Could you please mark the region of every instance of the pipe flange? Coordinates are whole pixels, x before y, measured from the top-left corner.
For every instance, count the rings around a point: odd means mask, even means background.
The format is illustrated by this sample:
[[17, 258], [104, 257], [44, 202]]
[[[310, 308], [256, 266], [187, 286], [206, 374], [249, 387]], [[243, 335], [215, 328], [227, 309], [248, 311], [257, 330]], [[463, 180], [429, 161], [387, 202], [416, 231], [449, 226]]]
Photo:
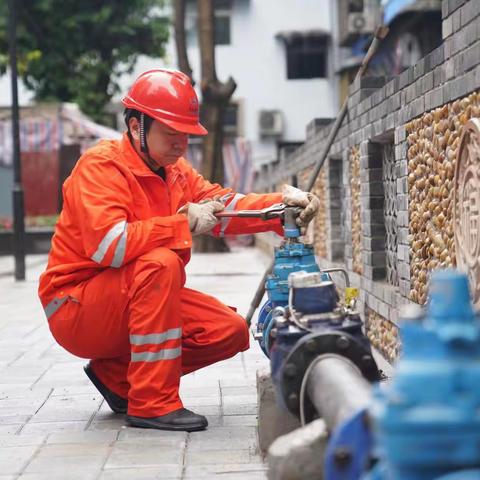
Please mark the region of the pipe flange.
[[[280, 383], [280, 388], [285, 404], [290, 412], [298, 417], [300, 412], [300, 389], [306, 371], [311, 362], [319, 355], [332, 354], [343, 356], [349, 360], [358, 367], [364, 377], [371, 382], [379, 381], [382, 377], [370, 349], [366, 349], [355, 337], [347, 333], [336, 331], [326, 332], [316, 332], [306, 335], [300, 339], [285, 360], [281, 370]], [[305, 404], [305, 416], [309, 421], [315, 417], [315, 408], [306, 395]]]

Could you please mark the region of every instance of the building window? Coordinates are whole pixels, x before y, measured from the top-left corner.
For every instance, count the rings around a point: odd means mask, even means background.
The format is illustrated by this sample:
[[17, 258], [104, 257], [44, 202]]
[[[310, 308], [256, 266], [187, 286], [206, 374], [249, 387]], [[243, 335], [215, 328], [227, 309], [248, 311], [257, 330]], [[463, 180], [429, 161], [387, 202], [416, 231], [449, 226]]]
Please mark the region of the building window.
[[[232, 5], [232, 0], [214, 0], [214, 41], [215, 45], [231, 45], [231, 27]], [[187, 4], [187, 8], [185, 22], [185, 26], [188, 45], [198, 45], [198, 28], [197, 24], [198, 20], [198, 14], [196, 2], [191, 2]]]
[[328, 38], [325, 36], [302, 36], [298, 35], [288, 39], [286, 43], [287, 59], [287, 79], [294, 79], [326, 78], [327, 74], [327, 54]]
[[[223, 121], [223, 133], [225, 137], [236, 137], [240, 135], [240, 124], [239, 103], [229, 103], [225, 108], [224, 112]], [[200, 106], [200, 122], [205, 124], [205, 109], [202, 103]]]
[[215, 5], [215, 18], [214, 33], [215, 45], [229, 45], [231, 42], [231, 37], [230, 33], [231, 29], [231, 0], [215, 0], [214, 7]]
[[238, 136], [239, 132], [239, 125], [238, 104], [234, 103], [231, 103], [226, 106], [224, 114], [223, 124], [225, 136]]

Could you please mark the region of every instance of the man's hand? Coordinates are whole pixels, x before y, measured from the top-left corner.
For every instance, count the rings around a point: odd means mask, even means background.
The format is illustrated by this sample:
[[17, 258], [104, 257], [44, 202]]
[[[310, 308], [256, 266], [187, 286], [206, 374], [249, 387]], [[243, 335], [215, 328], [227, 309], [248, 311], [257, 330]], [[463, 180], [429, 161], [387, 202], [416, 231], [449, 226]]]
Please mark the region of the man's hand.
[[297, 219], [297, 225], [301, 227], [306, 227], [315, 216], [320, 206], [320, 201], [317, 196], [309, 192], [305, 192], [297, 188], [290, 185], [284, 185], [282, 191], [283, 197], [282, 199], [283, 203], [289, 206], [297, 206], [303, 208]]
[[219, 221], [217, 217], [214, 214], [223, 210], [225, 206], [221, 202], [214, 200], [210, 200], [199, 203], [189, 203], [180, 208], [177, 213], [187, 215], [190, 230], [193, 236], [211, 231]]

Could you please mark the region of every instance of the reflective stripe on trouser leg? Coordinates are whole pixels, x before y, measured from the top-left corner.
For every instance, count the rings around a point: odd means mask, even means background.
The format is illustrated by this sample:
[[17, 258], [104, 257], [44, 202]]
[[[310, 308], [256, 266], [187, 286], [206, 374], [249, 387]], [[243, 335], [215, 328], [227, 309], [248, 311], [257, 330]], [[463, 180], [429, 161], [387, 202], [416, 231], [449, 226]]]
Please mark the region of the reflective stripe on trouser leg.
[[138, 362], [142, 361], [147, 362], [152, 362], [175, 359], [181, 355], [181, 347], [173, 348], [165, 348], [164, 343], [170, 340], [181, 340], [182, 334], [182, 328], [174, 328], [160, 333], [137, 335], [130, 335], [130, 341], [131, 345], [142, 346], [148, 345], [154, 347], [154, 351], [149, 349], [145, 351], [132, 351], [131, 358], [131, 362]]

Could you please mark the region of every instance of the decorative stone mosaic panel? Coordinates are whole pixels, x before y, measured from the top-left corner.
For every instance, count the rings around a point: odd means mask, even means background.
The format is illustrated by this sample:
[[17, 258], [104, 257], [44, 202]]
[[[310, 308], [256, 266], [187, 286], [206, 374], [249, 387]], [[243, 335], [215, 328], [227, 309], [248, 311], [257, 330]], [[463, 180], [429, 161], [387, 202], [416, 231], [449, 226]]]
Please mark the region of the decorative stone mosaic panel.
[[386, 266], [387, 282], [394, 286], [398, 286], [397, 257], [398, 238], [397, 209], [397, 187], [395, 169], [395, 156], [393, 144], [385, 144], [382, 148], [384, 195], [384, 217], [386, 233]]
[[[322, 168], [313, 188], [312, 192], [320, 199], [321, 207], [316, 217], [313, 221], [313, 242], [315, 254], [322, 258], [327, 258], [327, 210], [328, 206], [326, 194], [326, 173], [325, 168]], [[305, 188], [310, 178], [313, 168], [302, 170], [298, 177], [299, 188]]]
[[353, 271], [361, 275], [363, 271], [362, 264], [362, 236], [361, 213], [361, 202], [360, 198], [361, 190], [360, 165], [360, 151], [359, 147], [353, 147], [350, 152], [350, 181], [351, 203], [351, 217], [352, 247]]
[[454, 204], [454, 175], [462, 128], [470, 118], [480, 116], [479, 97], [476, 92], [465, 98], [457, 100], [427, 113], [421, 117], [410, 122], [406, 125], [408, 148], [408, 164], [410, 251], [410, 278], [411, 282], [410, 299], [420, 304], [425, 303], [427, 298], [427, 283], [430, 272], [435, 268], [454, 266], [456, 262], [453, 216]]
[[386, 319], [367, 306], [365, 312], [365, 327], [367, 336], [371, 343], [384, 357], [387, 361], [392, 362], [397, 358], [400, 350], [399, 329], [394, 323]]
[[471, 292], [475, 306], [480, 309], [480, 118], [474, 118], [468, 122], [463, 131], [458, 154], [455, 176], [454, 203], [454, 230], [457, 267], [468, 274]]

